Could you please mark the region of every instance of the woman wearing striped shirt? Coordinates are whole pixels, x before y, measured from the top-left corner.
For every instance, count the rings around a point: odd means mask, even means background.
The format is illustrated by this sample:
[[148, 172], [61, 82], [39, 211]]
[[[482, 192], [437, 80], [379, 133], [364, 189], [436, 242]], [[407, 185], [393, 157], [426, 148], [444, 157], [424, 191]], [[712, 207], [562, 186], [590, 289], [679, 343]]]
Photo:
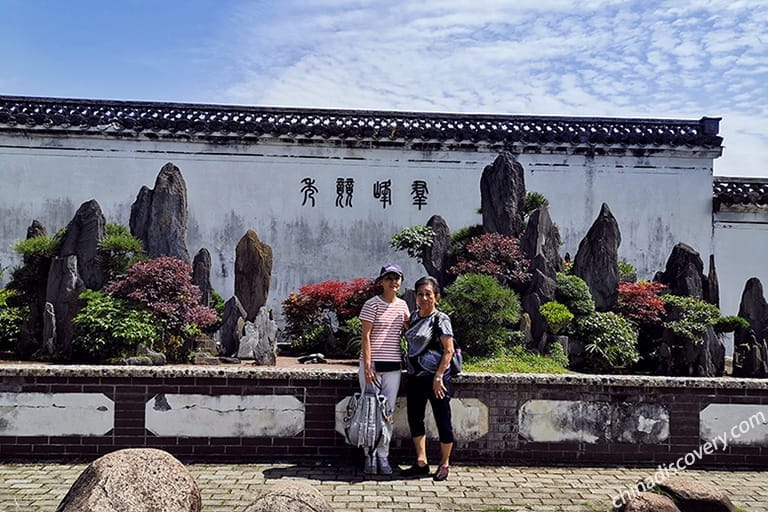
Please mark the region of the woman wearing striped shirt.
[[[382, 284], [382, 293], [366, 301], [359, 316], [362, 326], [362, 341], [359, 376], [362, 391], [377, 391], [386, 397], [390, 405], [394, 409], [401, 378], [401, 360], [400, 337], [408, 325], [409, 311], [406, 302], [396, 296], [404, 279], [400, 265], [389, 263], [382, 267], [377, 281]], [[385, 436], [386, 442], [383, 446], [378, 447], [374, 454], [366, 457], [364, 472], [368, 474], [393, 474], [388, 460], [389, 448], [393, 424], [388, 423], [389, 435]], [[375, 380], [381, 385], [381, 390], [371, 389]]]

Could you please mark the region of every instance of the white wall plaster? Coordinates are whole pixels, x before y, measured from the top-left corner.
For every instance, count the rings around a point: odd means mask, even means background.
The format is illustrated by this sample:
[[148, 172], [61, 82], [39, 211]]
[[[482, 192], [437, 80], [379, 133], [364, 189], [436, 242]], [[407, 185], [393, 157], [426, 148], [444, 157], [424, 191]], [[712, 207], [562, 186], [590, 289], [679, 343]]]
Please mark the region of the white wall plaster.
[[114, 402], [103, 394], [97, 393], [0, 393], [0, 436], [63, 436], [67, 435], [98, 436], [108, 433], [114, 426]]
[[724, 435], [728, 445], [749, 446], [768, 446], [768, 405], [738, 404], [710, 404], [699, 413], [700, 429], [700, 440], [709, 441]]

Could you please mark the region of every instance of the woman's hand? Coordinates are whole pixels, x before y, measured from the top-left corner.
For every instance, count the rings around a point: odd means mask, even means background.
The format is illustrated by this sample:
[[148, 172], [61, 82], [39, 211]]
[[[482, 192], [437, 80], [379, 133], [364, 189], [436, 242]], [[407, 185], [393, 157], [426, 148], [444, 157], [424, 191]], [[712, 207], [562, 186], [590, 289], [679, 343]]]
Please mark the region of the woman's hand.
[[364, 368], [364, 372], [365, 380], [367, 384], [372, 384], [374, 381], [376, 377], [375, 371], [373, 369], [371, 365], [366, 365]]
[[433, 391], [437, 399], [441, 399], [445, 397], [447, 392], [447, 389], [444, 384], [442, 376], [436, 376], [433, 380]]

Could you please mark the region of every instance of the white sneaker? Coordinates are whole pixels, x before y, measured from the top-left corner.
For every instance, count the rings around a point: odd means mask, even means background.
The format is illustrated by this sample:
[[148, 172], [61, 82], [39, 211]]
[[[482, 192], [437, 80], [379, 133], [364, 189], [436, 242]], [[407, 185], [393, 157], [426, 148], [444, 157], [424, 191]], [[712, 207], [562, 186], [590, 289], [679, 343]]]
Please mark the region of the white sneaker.
[[376, 459], [374, 455], [367, 456], [366, 457], [364, 468], [364, 473], [366, 474], [377, 475], [377, 466]]
[[388, 458], [385, 456], [378, 456], [378, 468], [379, 474], [384, 475], [390, 475], [394, 472], [388, 461]]

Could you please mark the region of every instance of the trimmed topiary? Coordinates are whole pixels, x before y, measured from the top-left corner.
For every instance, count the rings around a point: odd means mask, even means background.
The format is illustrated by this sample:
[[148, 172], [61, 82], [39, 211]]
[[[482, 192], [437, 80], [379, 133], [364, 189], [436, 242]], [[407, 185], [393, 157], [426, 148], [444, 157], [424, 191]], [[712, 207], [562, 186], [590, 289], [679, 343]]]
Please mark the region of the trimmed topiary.
[[584, 280], [577, 276], [559, 272], [557, 275], [557, 287], [555, 297], [556, 300], [566, 306], [568, 310], [576, 316], [588, 315], [595, 312], [595, 304], [593, 300], [588, 286]]

